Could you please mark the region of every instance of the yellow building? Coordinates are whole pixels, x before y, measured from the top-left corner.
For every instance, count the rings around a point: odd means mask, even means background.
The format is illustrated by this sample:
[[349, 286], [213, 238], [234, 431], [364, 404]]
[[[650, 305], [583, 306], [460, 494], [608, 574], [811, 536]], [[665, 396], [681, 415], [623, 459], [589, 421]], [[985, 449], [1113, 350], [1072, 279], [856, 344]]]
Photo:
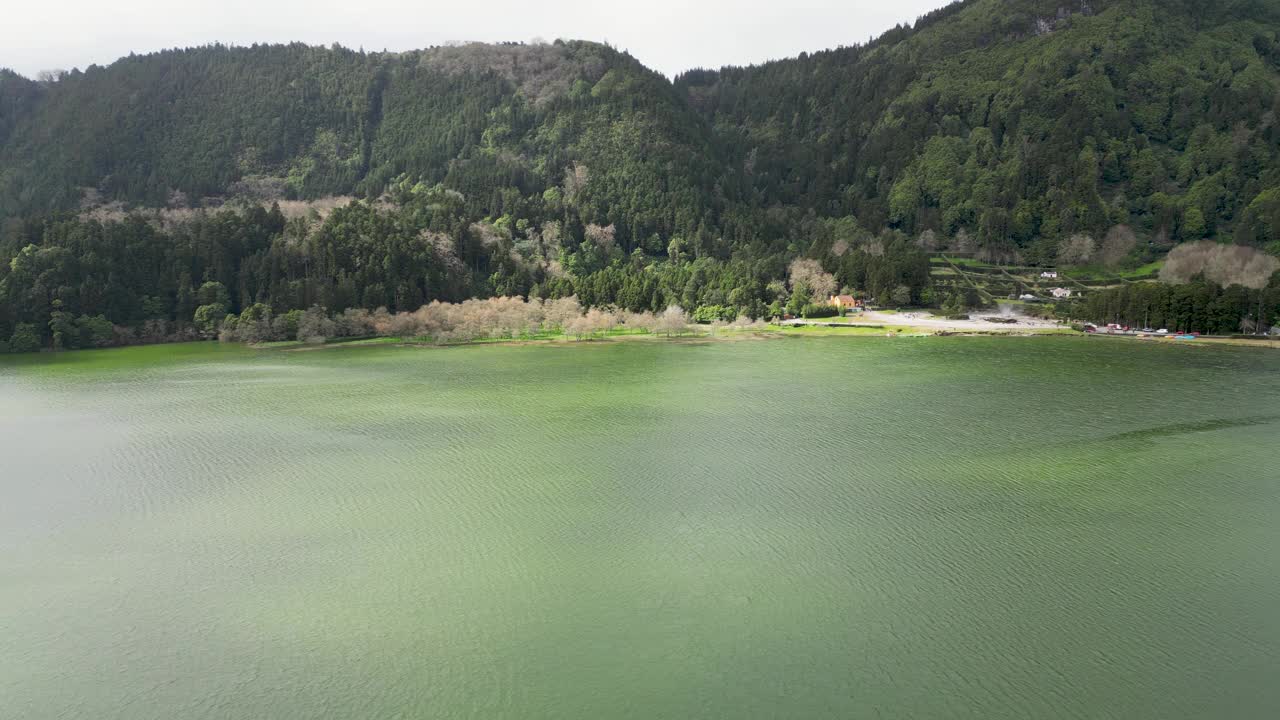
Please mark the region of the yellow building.
[[862, 306], [861, 302], [850, 295], [832, 295], [829, 299], [829, 304], [836, 308], [842, 314], [850, 310], [858, 309]]

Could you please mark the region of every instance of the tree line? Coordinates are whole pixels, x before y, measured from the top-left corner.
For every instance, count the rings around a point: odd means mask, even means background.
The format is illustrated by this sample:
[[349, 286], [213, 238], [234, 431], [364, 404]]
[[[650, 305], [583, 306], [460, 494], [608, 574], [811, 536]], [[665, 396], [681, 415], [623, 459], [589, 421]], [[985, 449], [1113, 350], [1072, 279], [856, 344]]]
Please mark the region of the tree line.
[[216, 337], [229, 327], [248, 340], [295, 336], [300, 315], [317, 306], [336, 316], [354, 310], [406, 313], [437, 302], [458, 304], [473, 298], [514, 297], [552, 301], [572, 297], [584, 307], [631, 313], [661, 313], [671, 306], [685, 307], [700, 320], [760, 319], [801, 313], [841, 289], [901, 305], [930, 298], [929, 255], [911, 240], [892, 231], [873, 235], [850, 221], [799, 224], [813, 237], [800, 257], [790, 248], [741, 251], [722, 258], [677, 235], [666, 242], [666, 251], [655, 255], [620, 242], [615, 228], [582, 221], [580, 208], [558, 197], [533, 196], [518, 206], [522, 214], [487, 218], [471, 214], [463, 195], [441, 186], [404, 181], [384, 203], [354, 201], [321, 217], [317, 212], [287, 218], [278, 206], [255, 205], [178, 215], [136, 213], [104, 219], [75, 216], [11, 224], [0, 235], [0, 336], [13, 351], [44, 347], [68, 348]]
[[1174, 285], [1154, 282], [1141, 282], [1093, 292], [1063, 308], [1063, 314], [1081, 322], [1114, 323], [1134, 328], [1166, 329], [1172, 332], [1196, 333], [1218, 335], [1249, 335], [1265, 332], [1280, 321], [1280, 274], [1264, 288], [1251, 289], [1241, 285], [1223, 286], [1202, 278], [1183, 284]]
[[[489, 339], [532, 339], [555, 335], [584, 339], [601, 336], [615, 331], [678, 335], [686, 334], [693, 319], [679, 306], [669, 306], [660, 313], [627, 311], [614, 308], [584, 308], [574, 296], [552, 300], [499, 297], [466, 300], [460, 303], [434, 301], [413, 311], [392, 312], [383, 307], [372, 311], [360, 308], [349, 308], [340, 313], [330, 313], [320, 305], [275, 315], [267, 305], [255, 304], [238, 315], [227, 315], [219, 322], [204, 328], [203, 333], [216, 331], [219, 341], [257, 343], [275, 341], [300, 341], [317, 345], [332, 339], [386, 337], [446, 344]], [[732, 324], [735, 328], [762, 327], [762, 323], [739, 315]], [[718, 319], [707, 324], [730, 325]]]

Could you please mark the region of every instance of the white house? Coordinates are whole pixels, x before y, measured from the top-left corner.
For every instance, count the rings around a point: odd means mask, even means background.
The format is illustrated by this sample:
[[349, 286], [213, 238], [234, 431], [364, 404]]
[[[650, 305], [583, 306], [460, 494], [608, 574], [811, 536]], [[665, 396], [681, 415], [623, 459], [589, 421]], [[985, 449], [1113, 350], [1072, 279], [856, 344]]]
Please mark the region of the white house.
[[1055, 271], [1044, 271], [1039, 275], [1043, 279], [1057, 279], [1059, 274]]
[[1071, 297], [1072, 293], [1072, 290], [1065, 288], [1053, 288], [1051, 293], [1055, 299], [1063, 299]]

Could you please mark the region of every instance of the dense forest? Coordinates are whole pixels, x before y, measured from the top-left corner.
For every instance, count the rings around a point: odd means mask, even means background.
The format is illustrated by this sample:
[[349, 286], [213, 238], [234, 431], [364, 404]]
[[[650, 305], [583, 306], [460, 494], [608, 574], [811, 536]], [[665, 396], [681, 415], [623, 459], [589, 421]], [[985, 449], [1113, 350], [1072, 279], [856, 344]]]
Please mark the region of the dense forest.
[[[304, 46], [205, 47], [163, 52], [31, 79], [0, 69], [0, 340], [9, 350], [214, 336], [229, 316], [386, 308], [390, 314], [475, 297], [575, 298], [583, 306], [657, 313], [672, 305], [727, 319], [796, 312], [842, 288], [890, 304], [973, 304], [929, 277], [929, 253], [942, 251], [1031, 266], [1138, 267], [1192, 242], [1209, 241], [1270, 258], [1280, 254], [1280, 0], [963, 0], [866, 43], [751, 67], [691, 71], [670, 81], [608, 46], [585, 42], [449, 46], [396, 54]], [[1059, 309], [1063, 315], [1139, 313], [1200, 287], [1214, 297], [1213, 319], [1183, 323], [1217, 331], [1268, 324], [1280, 279], [1264, 273], [1214, 274], [1207, 265], [1153, 286], [1141, 302], [1125, 287]]]

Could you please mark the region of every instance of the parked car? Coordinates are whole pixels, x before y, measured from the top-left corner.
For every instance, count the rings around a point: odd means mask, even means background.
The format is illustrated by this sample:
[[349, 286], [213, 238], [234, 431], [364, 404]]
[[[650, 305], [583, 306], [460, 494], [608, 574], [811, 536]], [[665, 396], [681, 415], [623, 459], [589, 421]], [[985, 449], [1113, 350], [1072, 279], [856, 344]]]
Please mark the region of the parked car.
[[1166, 335], [1170, 332], [1166, 329], [1163, 328], [1156, 331], [1156, 334], [1162, 335]]

